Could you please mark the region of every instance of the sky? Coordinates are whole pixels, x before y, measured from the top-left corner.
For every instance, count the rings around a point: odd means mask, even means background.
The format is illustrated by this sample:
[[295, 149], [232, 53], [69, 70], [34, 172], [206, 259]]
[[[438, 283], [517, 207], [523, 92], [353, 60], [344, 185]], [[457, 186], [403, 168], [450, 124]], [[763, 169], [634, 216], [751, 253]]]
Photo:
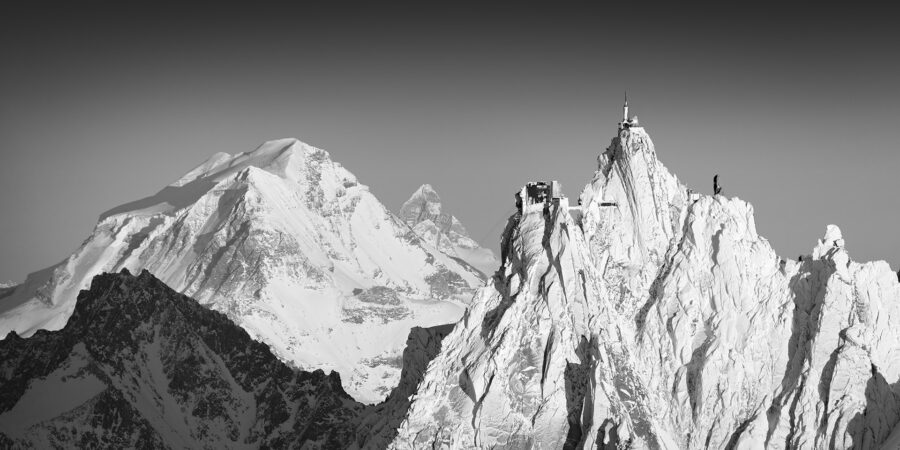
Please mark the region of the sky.
[[248, 152], [264, 141], [291, 136], [326, 150], [360, 179], [389, 208], [395, 211], [420, 184], [430, 183], [475, 239], [497, 251], [501, 221], [512, 211], [514, 191], [528, 180], [560, 180], [569, 197], [575, 197], [594, 174], [596, 159], [615, 135], [625, 89], [632, 109], [654, 141], [659, 159], [688, 186], [708, 194], [716, 172], [726, 193], [753, 203], [758, 230], [782, 257], [809, 253], [830, 222], [841, 226], [850, 256], [859, 261], [884, 259], [897, 271], [900, 261], [898, 189], [900, 182], [900, 36], [891, 11], [869, 8], [788, 7], [783, 5], [659, 7], [649, 2], [623, 2], [618, 7], [556, 4], [542, 8], [381, 2], [360, 7], [347, 3], [227, 6], [213, 3], [70, 2], [62, 5], [38, 2], [2, 2], [0, 16], [0, 281], [22, 281], [26, 274], [62, 261], [88, 236], [102, 211], [155, 193], [216, 152]]

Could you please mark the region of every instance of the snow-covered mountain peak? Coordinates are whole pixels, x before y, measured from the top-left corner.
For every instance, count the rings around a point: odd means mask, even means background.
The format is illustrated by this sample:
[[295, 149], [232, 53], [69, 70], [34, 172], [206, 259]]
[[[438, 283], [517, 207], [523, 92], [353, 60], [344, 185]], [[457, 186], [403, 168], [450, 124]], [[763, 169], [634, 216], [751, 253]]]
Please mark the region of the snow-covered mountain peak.
[[429, 184], [422, 184], [402, 206], [399, 213], [400, 217], [419, 237], [447, 254], [460, 259], [476, 268], [488, 278], [499, 265], [492, 251], [484, 248], [469, 236], [467, 231], [456, 217], [446, 211], [436, 190]]
[[410, 198], [423, 197], [427, 198], [430, 200], [439, 203], [440, 199], [437, 193], [431, 184], [425, 183], [420, 186], [413, 194]]
[[190, 206], [210, 191], [226, 189], [236, 180], [244, 180], [240, 173], [254, 169], [261, 170], [298, 185], [299, 190], [309, 192], [314, 203], [319, 204], [345, 194], [348, 188], [368, 189], [359, 183], [354, 175], [332, 160], [326, 151], [306, 144], [294, 138], [266, 141], [254, 150], [233, 155], [217, 153], [154, 195], [116, 207], [102, 214], [101, 220], [120, 214], [136, 215], [173, 214], [185, 207]]
[[231, 155], [221, 152], [215, 154], [169, 186], [181, 186], [200, 179], [220, 181], [230, 175], [240, 171], [247, 167], [256, 167], [284, 177], [289, 177], [297, 171], [288, 169], [299, 169], [305, 162], [314, 161], [332, 163], [328, 152], [302, 142], [295, 138], [285, 138], [265, 142], [252, 151]]
[[610, 270], [624, 278], [650, 283], [661, 265], [672, 242], [680, 233], [689, 203], [699, 198], [679, 182], [658, 159], [653, 141], [641, 126], [620, 130], [603, 153], [598, 156], [598, 167], [591, 182], [584, 189], [579, 198], [582, 214], [581, 224], [586, 240], [595, 254], [607, 249], [610, 259]]
[[440, 205], [441, 201], [438, 194], [432, 185], [426, 183], [422, 185], [415, 191], [407, 202], [413, 202], [418, 201], [436, 204]]
[[[430, 184], [422, 184], [410, 197], [402, 206], [400, 210], [400, 216], [408, 226], [414, 227], [423, 221], [427, 221], [447, 227], [453, 226], [452, 216], [448, 215], [441, 217], [442, 211], [442, 205], [441, 200], [438, 194]], [[466, 234], [461, 224], [457, 222], [458, 230], [461, 230], [463, 234]]]
[[515, 213], [504, 233], [501, 271], [476, 296], [477, 301], [446, 339], [428, 369], [392, 447], [507, 448], [878, 448], [900, 420], [900, 282], [884, 261], [861, 264], [849, 260], [839, 228], [830, 225], [811, 256], [798, 261], [782, 260], [756, 230], [752, 206], [740, 198], [699, 194], [684, 187], [657, 159], [652, 140], [642, 128], [623, 129], [598, 159], [598, 170], [580, 196], [580, 206], [570, 206], [564, 197]]
[[96, 273], [147, 269], [173, 288], [225, 313], [257, 338], [267, 342], [278, 356], [301, 367], [338, 370], [346, 376], [347, 390], [362, 401], [377, 402], [397, 383], [401, 368], [395, 363], [411, 327], [445, 324], [457, 320], [475, 288], [483, 283], [484, 274], [455, 254], [447, 254], [435, 242], [423, 239], [383, 206], [355, 176], [330, 158], [329, 153], [291, 138], [266, 142], [251, 152], [234, 155], [217, 154], [156, 194], [108, 211], [82, 246], [60, 265], [31, 275], [22, 285], [0, 291], [0, 336], [11, 330], [27, 336], [39, 329], [61, 329], [72, 311], [76, 295]]

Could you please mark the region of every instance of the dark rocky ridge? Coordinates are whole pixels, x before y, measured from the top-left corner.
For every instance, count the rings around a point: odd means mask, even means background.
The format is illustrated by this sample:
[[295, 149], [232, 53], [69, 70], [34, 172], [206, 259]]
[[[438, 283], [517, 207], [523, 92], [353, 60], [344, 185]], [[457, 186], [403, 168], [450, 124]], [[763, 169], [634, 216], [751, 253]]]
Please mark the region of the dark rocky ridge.
[[[453, 324], [411, 330], [403, 356], [401, 382], [381, 404], [366, 406], [354, 400], [343, 390], [338, 373], [306, 372], [289, 367], [274, 356], [267, 345], [254, 340], [225, 315], [202, 306], [191, 298], [176, 292], [145, 270], [137, 277], [125, 270], [117, 274], [104, 274], [94, 277], [90, 289], [80, 292], [75, 310], [63, 330], [38, 332], [30, 338], [21, 338], [13, 332], [0, 342], [0, 448], [237, 448], [384, 448], [391, 442], [429, 363], [440, 350], [442, 340], [453, 328]], [[386, 300], [374, 294], [385, 294], [377, 290], [361, 296], [371, 302]], [[54, 397], [75, 397], [93, 383], [75, 404]], [[35, 410], [43, 411], [41, 420], [35, 420]], [[48, 380], [58, 380], [55, 387]]]
[[[117, 274], [102, 274], [93, 279], [90, 290], [80, 292], [73, 316], [64, 328], [56, 332], [41, 331], [26, 340], [12, 333], [0, 342], [0, 441], [3, 447], [162, 448], [223, 448], [243, 446], [284, 448], [306, 446], [342, 449], [353, 437], [352, 422], [365, 408], [343, 391], [338, 373], [304, 372], [290, 368], [275, 357], [266, 345], [258, 342], [222, 314], [209, 310], [190, 298], [175, 292], [145, 270], [136, 277], [124, 270]], [[46, 391], [37, 397], [48, 405], [18, 405], [28, 390], [46, 387], [46, 379], [63, 379], [64, 391], [100, 381], [96, 393], [72, 408], [56, 406]], [[26, 408], [50, 411], [55, 407], [60, 410], [51, 417], [30, 424]]]

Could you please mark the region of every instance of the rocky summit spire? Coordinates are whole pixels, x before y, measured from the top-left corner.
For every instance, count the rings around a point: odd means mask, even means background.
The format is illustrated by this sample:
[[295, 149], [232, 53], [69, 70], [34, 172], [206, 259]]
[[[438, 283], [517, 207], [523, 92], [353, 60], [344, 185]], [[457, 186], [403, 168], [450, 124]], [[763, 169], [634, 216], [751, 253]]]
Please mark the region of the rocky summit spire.
[[849, 259], [840, 231], [832, 226], [809, 257], [800, 262], [780, 259], [765, 239], [756, 233], [752, 206], [741, 199], [707, 195], [695, 197], [658, 161], [647, 131], [628, 122], [599, 160], [599, 169], [580, 197], [580, 208], [570, 208], [566, 202], [512, 216], [504, 235], [503, 271], [479, 291], [469, 311], [442, 343], [440, 352], [430, 364], [391, 448], [402, 449], [439, 445], [452, 448], [496, 447], [511, 448], [879, 448], [900, 421], [900, 334], [894, 321], [900, 314], [900, 285], [886, 262], [858, 264]]
[[622, 120], [618, 124], [618, 130], [628, 129], [632, 127], [638, 127], [638, 121], [637, 116], [631, 117], [629, 115], [629, 109], [627, 97], [627, 90], [625, 93], [625, 102], [623, 105], [623, 113]]

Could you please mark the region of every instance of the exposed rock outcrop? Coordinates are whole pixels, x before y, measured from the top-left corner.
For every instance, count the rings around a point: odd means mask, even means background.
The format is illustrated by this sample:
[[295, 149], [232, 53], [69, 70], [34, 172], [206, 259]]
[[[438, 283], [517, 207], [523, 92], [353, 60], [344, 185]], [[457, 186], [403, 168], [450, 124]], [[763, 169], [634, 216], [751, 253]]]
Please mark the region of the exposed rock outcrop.
[[290, 368], [221, 313], [215, 312], [176, 292], [145, 271], [136, 277], [124, 270], [118, 274], [105, 274], [95, 277], [89, 290], [80, 293], [72, 315], [63, 330], [41, 331], [26, 339], [12, 333], [0, 342], [0, 442], [4, 447], [47, 448], [297, 448], [302, 446], [340, 448], [352, 438], [351, 422], [365, 408], [345, 393], [337, 373], [305, 372]]

